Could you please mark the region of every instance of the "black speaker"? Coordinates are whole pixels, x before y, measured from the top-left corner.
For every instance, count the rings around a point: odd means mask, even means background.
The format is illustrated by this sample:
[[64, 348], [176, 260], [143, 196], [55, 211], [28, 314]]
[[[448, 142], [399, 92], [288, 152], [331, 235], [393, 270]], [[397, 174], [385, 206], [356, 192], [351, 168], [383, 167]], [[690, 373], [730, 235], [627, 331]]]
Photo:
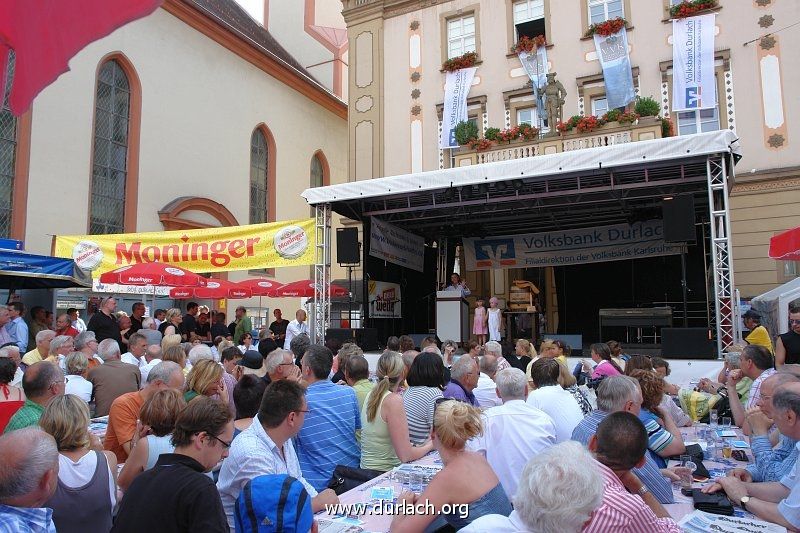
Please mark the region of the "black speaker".
[[379, 349], [378, 342], [378, 333], [376, 328], [328, 328], [326, 332], [326, 338], [335, 338], [343, 343], [355, 343], [365, 351], [374, 351]]
[[358, 238], [358, 228], [337, 228], [337, 263], [342, 264], [360, 264], [360, 254]]
[[685, 194], [662, 200], [663, 228], [665, 242], [670, 243], [694, 243], [696, 239], [695, 224], [695, 216], [694, 199], [693, 195]]
[[707, 358], [711, 359], [716, 358], [714, 342], [709, 337], [709, 330], [706, 328], [661, 328], [662, 340], [662, 344], [661, 348], [663, 358], [670, 358], [685, 359], [690, 358]]

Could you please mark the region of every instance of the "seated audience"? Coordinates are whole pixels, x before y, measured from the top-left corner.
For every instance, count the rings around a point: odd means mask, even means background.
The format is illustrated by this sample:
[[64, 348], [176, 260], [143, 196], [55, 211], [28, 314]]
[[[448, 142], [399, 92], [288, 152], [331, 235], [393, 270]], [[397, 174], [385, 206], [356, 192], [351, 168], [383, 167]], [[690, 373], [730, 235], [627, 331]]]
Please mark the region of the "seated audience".
[[441, 347], [442, 357], [444, 365], [448, 368], [452, 366], [454, 359], [455, 353], [458, 348], [456, 342], [448, 339], [443, 342]]
[[[728, 398], [735, 425], [740, 426], [745, 434], [750, 434], [750, 428], [746, 420], [746, 411], [756, 406], [760, 398], [760, 389], [764, 380], [775, 373], [773, 355], [766, 347], [754, 344], [746, 346], [741, 352], [739, 369], [730, 372], [725, 384]], [[746, 402], [741, 401], [736, 390], [737, 382], [745, 377], [752, 380], [749, 393]]]
[[629, 355], [623, 353], [622, 346], [618, 341], [614, 340], [610, 340], [606, 342], [611, 352], [612, 360], [624, 371], [626, 367], [627, 362], [630, 357]]
[[515, 368], [498, 372], [496, 378], [498, 392], [503, 401], [502, 405], [488, 409], [483, 412], [483, 433], [467, 442], [467, 449], [481, 453], [487, 460], [499, 478], [507, 495], [511, 498], [516, 494], [520, 475], [526, 463], [533, 457], [556, 443], [556, 428], [552, 419], [540, 409], [528, 405], [525, 401], [528, 395], [527, 379], [521, 370]]
[[477, 385], [473, 392], [480, 408], [487, 408], [502, 405], [502, 401], [497, 394], [497, 387], [494, 380], [498, 370], [497, 358], [491, 354], [486, 354], [474, 359], [478, 361], [480, 373], [478, 379]]
[[423, 443], [429, 439], [433, 422], [434, 406], [436, 399], [443, 397], [442, 392], [445, 386], [444, 379], [444, 365], [442, 359], [433, 353], [422, 353], [414, 359], [406, 379], [408, 386], [402, 397], [403, 405], [406, 415], [411, 443], [415, 445]]
[[409, 372], [414, 359], [421, 353], [414, 350], [410, 350], [402, 353], [401, 355], [403, 359], [404, 364], [406, 368], [406, 375]]
[[253, 339], [252, 335], [248, 332], [247, 332], [242, 335], [241, 339], [241, 343], [238, 348], [242, 354], [249, 350], [254, 349], [253, 344]]
[[267, 383], [263, 380], [254, 375], [243, 375], [239, 380], [234, 388], [233, 394], [236, 413], [234, 423], [234, 439], [242, 432], [251, 426], [254, 418], [258, 412]]
[[[431, 504], [436, 511], [441, 512], [444, 505], [452, 506], [466, 503], [469, 507], [468, 517], [453, 511], [439, 515], [452, 527], [457, 530], [465, 527], [483, 515], [493, 514], [510, 515], [512, 507], [500, 481], [490, 465], [482, 455], [465, 449], [466, 441], [481, 434], [483, 428], [479, 410], [465, 403], [449, 399], [437, 402], [433, 430], [431, 434], [435, 449], [439, 452], [444, 467], [438, 472], [420, 495], [409, 492], [402, 493], [398, 499], [398, 504]], [[392, 521], [391, 530], [398, 533], [423, 531], [437, 516], [436, 512], [396, 515]]]
[[314, 512], [324, 509], [325, 504], [335, 504], [339, 500], [330, 488], [318, 493], [303, 477], [292, 439], [301, 429], [308, 411], [304, 388], [296, 382], [289, 380], [279, 380], [268, 385], [264, 393], [259, 411], [250, 427], [238, 435], [231, 445], [229, 457], [223, 462], [217, 485], [229, 527], [235, 528], [234, 510], [238, 496], [246, 483], [257, 476], [272, 474], [287, 474], [299, 480], [312, 498], [312, 508]]
[[399, 337], [398, 342], [399, 346], [397, 351], [401, 353], [408, 351], [414, 351], [416, 347], [414, 343], [413, 337], [407, 335], [403, 335]]
[[425, 349], [426, 348], [430, 346], [434, 346], [438, 348], [438, 344], [437, 340], [435, 336], [428, 336], [423, 339], [420, 343], [420, 351], [424, 351]]
[[56, 490], [58, 480], [59, 460], [58, 450], [54, 438], [37, 426], [27, 428], [0, 436], [0, 463], [3, 467], [0, 471], [0, 530], [7, 533], [28, 532], [52, 533], [56, 531], [52, 518], [52, 509], [45, 507], [46, 503]]
[[336, 354], [334, 359], [334, 363], [337, 367], [331, 379], [332, 382], [336, 383], [345, 382], [345, 369], [348, 361], [352, 356], [359, 355], [363, 356], [364, 352], [356, 343], [343, 343], [337, 352], [331, 352]]
[[584, 416], [590, 413], [594, 409], [584, 393], [578, 386], [576, 377], [571, 373], [565, 364], [559, 363], [559, 377], [558, 382], [561, 387], [572, 395], [576, 402], [579, 406]]
[[[791, 472], [778, 481], [755, 483], [757, 482], [745, 482], [736, 477], [717, 478], [713, 484], [703, 488], [703, 492], [712, 493], [723, 490], [734, 504], [741, 506], [744, 510], [763, 520], [777, 524], [791, 530], [800, 530], [800, 467], [797, 461]], [[772, 398], [774, 421], [780, 433], [796, 440], [800, 440], [800, 383], [792, 382], [778, 387]]]
[[48, 329], [44, 329], [35, 334], [35, 346], [23, 356], [21, 361], [23, 365], [29, 366], [37, 362], [45, 360], [50, 354], [50, 344], [56, 335], [54, 331]]
[[220, 360], [225, 371], [235, 377], [235, 372], [238, 362], [242, 359], [243, 355], [236, 347], [230, 347], [220, 351]]
[[509, 360], [509, 363], [516, 368], [518, 368], [524, 372], [528, 365], [538, 358], [538, 355], [534, 346], [528, 339], [518, 339], [514, 346], [514, 353]]
[[89, 370], [104, 363], [102, 359], [97, 353], [98, 351], [98, 342], [94, 331], [88, 331], [88, 330], [80, 333], [74, 340], [74, 349], [85, 354], [89, 362]]
[[165, 337], [176, 334], [180, 335], [182, 330], [180, 325], [183, 319], [182, 311], [176, 308], [172, 308], [166, 311], [166, 312], [164, 321], [158, 326], [158, 331]]
[[[466, 357], [460, 359], [454, 364], [450, 370], [450, 381], [444, 389], [443, 394], [444, 398], [452, 398], [469, 404], [473, 406], [478, 406], [477, 400], [473, 392], [477, 385], [479, 377], [479, 371], [477, 361], [471, 358]], [[500, 370], [498, 357], [498, 372]]]
[[72, 394], [77, 396], [88, 404], [92, 398], [93, 384], [86, 379], [88, 372], [89, 361], [82, 352], [73, 352], [65, 358], [66, 376], [65, 394]]
[[218, 533], [229, 533], [224, 510], [213, 482], [206, 474], [223, 458], [227, 456], [233, 432], [232, 416], [227, 405], [217, 400], [201, 397], [190, 403], [178, 417], [172, 437], [175, 452], [161, 455], [153, 468], [137, 476], [125, 494], [111, 532], [183, 532], [192, 531]]
[[484, 515], [460, 531], [464, 533], [485, 533], [554, 532], [579, 533], [602, 502], [603, 494], [603, 481], [598, 469], [585, 467], [593, 459], [581, 444], [569, 441], [551, 447], [532, 457], [522, 471], [516, 493], [513, 499], [514, 510], [508, 517], [498, 514]]
[[89, 409], [85, 402], [73, 395], [62, 395], [52, 399], [46, 408], [39, 422], [40, 426], [55, 439], [59, 452], [58, 484], [55, 492], [44, 506], [53, 509], [53, 520], [58, 531], [63, 533], [104, 532], [111, 530], [113, 509], [116, 504], [116, 458], [112, 452], [95, 451], [97, 438], [89, 433]]
[[379, 357], [377, 368], [378, 382], [366, 397], [361, 413], [361, 468], [382, 471], [388, 471], [402, 463], [417, 460], [432, 450], [432, 443], [428, 441], [418, 447], [411, 445], [406, 414], [403, 405], [402, 397], [396, 393], [404, 378], [405, 370], [402, 357], [392, 352], [388, 352]]
[[45, 361], [40, 361], [29, 366], [25, 372], [22, 384], [26, 399], [22, 407], [17, 410], [11, 418], [5, 428], [4, 433], [8, 433], [23, 428], [38, 425], [39, 420], [46, 406], [54, 397], [64, 394], [65, 388], [65, 381], [63, 372], [56, 364]]
[[662, 412], [658, 407], [662, 400], [664, 385], [663, 379], [658, 376], [654, 371], [635, 370], [630, 377], [638, 381], [642, 395], [642, 404], [638, 417], [645, 426], [648, 436], [648, 449], [651, 457], [660, 468], [666, 467], [666, 458], [686, 452], [685, 445], [679, 429], [667, 412]]
[[[162, 353], [166, 351], [169, 347], [174, 346], [181, 346], [181, 338], [180, 334], [174, 333], [176, 334], [165, 335], [162, 337], [161, 342]], [[187, 355], [184, 351], [184, 357]]]
[[[749, 409], [746, 417], [751, 430], [750, 445], [754, 461], [745, 468], [736, 468], [729, 471], [728, 475], [736, 476], [741, 480], [747, 482], [763, 482], [778, 481], [791, 472], [798, 457], [797, 440], [782, 434], [778, 431], [772, 431], [774, 415], [773, 399], [775, 391], [784, 384], [800, 382], [800, 378], [783, 370], [788, 365], [784, 365], [780, 371], [764, 380], [761, 386], [761, 393], [757, 408]], [[773, 437], [777, 438], [778, 444], [773, 447]]]
[[533, 389], [527, 398], [527, 404], [543, 411], [554, 421], [556, 429], [556, 442], [563, 442], [570, 439], [574, 429], [583, 418], [582, 410], [571, 393], [565, 390], [559, 385], [560, 365], [557, 358], [541, 358], [533, 363], [531, 367], [530, 381]]
[[296, 381], [301, 380], [301, 374], [300, 370], [294, 363], [294, 354], [288, 350], [278, 349], [269, 354], [265, 362], [266, 375], [269, 379], [267, 383], [284, 379], [290, 379]]
[[72, 322], [70, 318], [66, 313], [62, 313], [57, 316], [56, 321], [56, 329], [55, 331], [57, 336], [64, 335], [69, 336], [73, 338], [79, 334], [79, 331], [72, 326]]
[[679, 386], [666, 382], [666, 379], [671, 373], [668, 361], [660, 357], [652, 357], [651, 361], [653, 369], [657, 373], [665, 380], [665, 393], [672, 395], [677, 395], [679, 390]]
[[[16, 344], [10, 342], [0, 346], [0, 358], [6, 358], [12, 361], [15, 366], [15, 371], [12, 380], [9, 384], [16, 387], [20, 387], [22, 383], [22, 378], [24, 373], [21, 367], [21, 358], [19, 348]], [[0, 311], [2, 311], [2, 306], [0, 306]]]
[[146, 363], [144, 357], [148, 344], [147, 338], [140, 332], [132, 333], [128, 340], [128, 351], [120, 357], [121, 362], [132, 364], [140, 367]]
[[[597, 389], [597, 409], [583, 419], [573, 431], [572, 439], [586, 445], [597, 431], [598, 426], [610, 413], [625, 411], [637, 416], [641, 408], [642, 400], [642, 394], [637, 381], [627, 376], [612, 376], [602, 382]], [[673, 479], [678, 478], [668, 471], [661, 472], [650, 456], [646, 453], [644, 466], [633, 469], [636, 474], [661, 503], [673, 503], [674, 499], [670, 482], [662, 473]]]
[[336, 466], [340, 465], [358, 468], [360, 457], [360, 448], [356, 438], [356, 431], [361, 430], [361, 420], [355, 393], [351, 388], [337, 385], [329, 380], [334, 355], [326, 346], [310, 345], [303, 357], [301, 370], [303, 378], [307, 385], [305, 398], [308, 411], [305, 416], [303, 425], [294, 440], [301, 469], [306, 480], [319, 492], [326, 488]]
[[502, 345], [496, 341], [488, 341], [484, 346], [484, 354], [490, 354], [494, 356], [497, 360], [498, 369], [497, 370], [498, 372], [512, 367], [512, 365], [507, 361], [503, 355]]
[[21, 389], [10, 384], [14, 377], [15, 372], [17, 368], [14, 362], [8, 358], [0, 358], [0, 433], [4, 430], [11, 418], [25, 403], [25, 395]]
[[122, 362], [120, 358], [120, 347], [115, 339], [105, 339], [98, 344], [98, 354], [105, 363], [88, 371], [88, 380], [93, 386], [92, 395], [95, 405], [94, 414], [98, 417], [107, 415], [114, 400], [124, 394], [140, 390], [141, 381], [141, 373], [138, 366]]
[[171, 442], [172, 433], [178, 417], [186, 406], [182, 394], [177, 389], [164, 389], [156, 392], [145, 401], [140, 411], [140, 426], [146, 428], [147, 432], [145, 436], [134, 440], [131, 453], [119, 475], [118, 484], [122, 491], [126, 491], [135, 478], [141, 473], [154, 467], [161, 454], [173, 453], [174, 447]]
[[363, 355], [354, 355], [348, 358], [345, 368], [345, 380], [348, 385], [351, 386], [356, 394], [360, 413], [363, 408], [364, 402], [369, 392], [373, 389], [375, 384], [369, 380], [369, 363]]
[[389, 336], [386, 343], [385, 351], [400, 352], [400, 339], [396, 336]]
[[124, 463], [130, 454], [134, 439], [137, 440], [143, 435], [137, 434], [137, 429], [141, 408], [146, 400], [160, 390], [167, 389], [183, 390], [185, 379], [178, 365], [170, 361], [164, 361], [157, 365], [149, 372], [146, 386], [138, 391], [128, 393], [119, 397], [112, 403], [109, 413], [108, 424], [104, 442], [104, 449], [111, 451], [116, 454], [118, 463]]
[[149, 372], [158, 364], [162, 362], [162, 350], [160, 344], [154, 344], [147, 346], [142, 361], [143, 364], [140, 366], [141, 380], [141, 386], [143, 387], [146, 383]]
[[151, 317], [147, 317], [142, 320], [142, 329], [136, 332], [146, 337], [147, 346], [154, 345], [160, 345], [163, 335], [158, 331], [155, 319]]
[[592, 369], [591, 366], [587, 361], [583, 360], [584, 371], [591, 374], [591, 380], [601, 380], [608, 376], [617, 375], [622, 375], [624, 370], [612, 358], [611, 350], [606, 343], [594, 343], [590, 347], [591, 358], [595, 366]]
[[228, 405], [229, 398], [223, 376], [225, 373], [222, 366], [209, 359], [203, 359], [194, 364], [187, 377], [187, 390], [184, 396], [185, 402], [189, 402], [198, 396], [216, 397]]
[[74, 350], [74, 338], [66, 335], [56, 335], [50, 343], [49, 354], [45, 360], [56, 363], [64, 370], [64, 358]]
[[[678, 427], [685, 427], [692, 426], [693, 421], [678, 405], [669, 394], [677, 394], [677, 388], [664, 381], [664, 392], [661, 403], [658, 405], [659, 409], [666, 412], [672, 419]], [[639, 355], [631, 355], [626, 363], [624, 370], [624, 374], [630, 376], [634, 370], [641, 370], [654, 371], [663, 380], [665, 374], [656, 371], [653, 365], [654, 360], [647, 356]]]
[[311, 342], [309, 337], [306, 333], [302, 333], [295, 336], [289, 341], [289, 349], [293, 354], [295, 358], [295, 363], [299, 368], [301, 365], [301, 360]]
[[647, 431], [642, 423], [635, 415], [625, 412], [617, 412], [608, 415], [599, 425], [596, 433], [589, 442], [589, 449], [594, 455], [596, 460], [592, 464], [599, 468], [604, 481], [603, 498], [601, 506], [593, 513], [590, 522], [584, 529], [585, 533], [605, 533], [613, 531], [628, 531], [678, 533], [682, 531], [662, 505], [635, 474], [632, 469], [644, 465], [648, 442]]

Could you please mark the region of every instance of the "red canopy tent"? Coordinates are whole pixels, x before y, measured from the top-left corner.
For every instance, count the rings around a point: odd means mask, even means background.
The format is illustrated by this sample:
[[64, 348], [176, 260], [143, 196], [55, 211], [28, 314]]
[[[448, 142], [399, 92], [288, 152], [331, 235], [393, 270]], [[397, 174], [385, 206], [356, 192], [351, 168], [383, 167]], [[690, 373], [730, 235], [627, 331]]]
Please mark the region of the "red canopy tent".
[[281, 283], [258, 278], [252, 278], [237, 282], [237, 285], [250, 289], [253, 296], [269, 296], [271, 292], [283, 286]]
[[141, 286], [145, 285], [179, 287], [204, 287], [206, 283], [206, 278], [180, 267], [165, 263], [153, 262], [151, 263], [140, 263], [121, 267], [101, 274], [99, 279], [101, 283], [113, 283], [125, 285], [134, 285]]
[[793, 261], [800, 261], [800, 227], [796, 227], [774, 236], [770, 240], [769, 257], [776, 260]]
[[170, 290], [170, 297], [177, 299], [189, 299], [193, 298], [204, 299], [237, 299], [248, 298], [252, 296], [252, 292], [249, 288], [240, 286], [239, 284], [225, 280], [217, 279], [207, 279], [205, 287], [194, 287], [174, 288]]
[[[275, 290], [270, 291], [269, 296], [276, 297], [315, 297], [315, 283], [311, 280], [300, 280], [282, 286]], [[338, 285], [330, 284], [330, 297], [343, 297], [348, 295], [348, 290]]]

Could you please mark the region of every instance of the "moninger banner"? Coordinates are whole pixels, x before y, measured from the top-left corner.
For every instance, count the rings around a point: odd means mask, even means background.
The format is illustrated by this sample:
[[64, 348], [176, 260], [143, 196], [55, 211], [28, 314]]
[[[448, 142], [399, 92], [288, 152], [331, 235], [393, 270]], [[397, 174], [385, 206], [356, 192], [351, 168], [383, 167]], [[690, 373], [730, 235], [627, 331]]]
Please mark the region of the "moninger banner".
[[200, 273], [258, 269], [289, 266], [310, 265], [315, 263], [315, 248], [313, 240], [315, 219], [302, 219], [261, 224], [225, 227], [215, 227], [177, 231], [100, 235], [55, 236], [53, 256], [72, 258], [80, 268], [91, 272], [95, 278], [104, 272], [127, 265], [155, 261], [169, 263]]

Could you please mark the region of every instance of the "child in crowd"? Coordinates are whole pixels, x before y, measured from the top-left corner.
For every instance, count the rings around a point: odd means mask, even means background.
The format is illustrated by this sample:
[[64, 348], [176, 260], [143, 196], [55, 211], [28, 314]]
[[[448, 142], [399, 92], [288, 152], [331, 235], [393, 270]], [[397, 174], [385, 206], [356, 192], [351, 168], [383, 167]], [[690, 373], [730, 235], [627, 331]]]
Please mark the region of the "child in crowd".
[[473, 327], [473, 334], [477, 336], [478, 345], [484, 345], [486, 341], [487, 327], [487, 318], [488, 320], [486, 309], [484, 306], [485, 302], [481, 297], [476, 302]]

